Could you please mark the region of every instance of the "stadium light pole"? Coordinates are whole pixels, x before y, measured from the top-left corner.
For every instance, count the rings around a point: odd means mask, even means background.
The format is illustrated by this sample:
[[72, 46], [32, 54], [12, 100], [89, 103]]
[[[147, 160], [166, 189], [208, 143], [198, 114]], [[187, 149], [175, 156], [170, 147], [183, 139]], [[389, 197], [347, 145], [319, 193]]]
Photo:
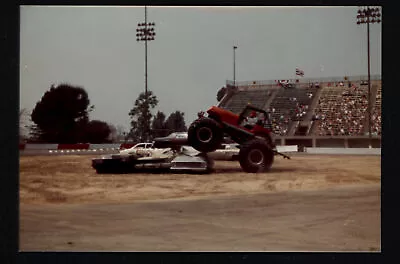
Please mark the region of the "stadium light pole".
[[369, 146], [371, 149], [372, 145], [371, 124], [371, 91], [370, 68], [370, 24], [379, 23], [381, 22], [380, 16], [381, 17], [380, 9], [377, 7], [373, 8], [369, 7], [359, 7], [358, 11], [357, 12], [357, 23], [358, 25], [363, 24], [367, 24], [367, 33], [368, 67], [368, 116], [369, 138]]
[[[147, 62], [148, 46], [147, 48], [148, 41], [154, 40], [156, 35], [154, 25], [155, 27], [155, 22], [147, 22], [147, 6], [145, 6], [145, 22], [143, 23], [138, 23], [137, 26], [136, 32], [137, 41], [144, 41], [145, 45], [145, 99], [146, 107], [148, 107], [148, 72]], [[146, 133], [146, 141], [148, 140], [149, 124], [148, 120], [146, 118], [146, 125], [145, 129]]]
[[236, 87], [236, 59], [235, 54], [237, 47], [238, 46], [233, 46], [233, 73], [234, 87]]

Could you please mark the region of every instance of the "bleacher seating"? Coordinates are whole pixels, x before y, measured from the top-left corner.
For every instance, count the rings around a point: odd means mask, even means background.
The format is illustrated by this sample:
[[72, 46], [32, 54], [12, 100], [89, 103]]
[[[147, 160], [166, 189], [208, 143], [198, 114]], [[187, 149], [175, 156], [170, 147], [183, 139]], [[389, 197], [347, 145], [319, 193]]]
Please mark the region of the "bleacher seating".
[[333, 135], [363, 135], [365, 121], [367, 116], [368, 100], [368, 89], [363, 86], [355, 86], [351, 87], [327, 87], [323, 88], [319, 102], [315, 110], [316, 122], [316, 129], [315, 134], [320, 136]]
[[381, 135], [381, 114], [382, 94], [382, 88], [383, 87], [379, 86], [376, 95], [376, 99], [372, 114], [372, 127], [371, 131], [373, 135]]
[[244, 107], [248, 104], [250, 104], [256, 107], [260, 108], [264, 108], [266, 103], [272, 92], [268, 90], [254, 90], [250, 91], [239, 91], [234, 94], [226, 104], [226, 105], [222, 107], [233, 112], [237, 114], [240, 114]]
[[274, 134], [283, 136], [288, 134], [292, 121], [300, 121], [304, 119], [307, 114], [310, 110], [309, 107], [316, 93], [316, 88], [306, 87], [308, 88], [295, 88], [287, 89], [283, 88], [278, 91], [274, 99], [271, 103], [269, 109], [271, 116], [271, 121], [274, 129], [273, 130]]
[[[310, 121], [306, 134], [320, 136], [354, 136], [367, 135], [368, 117], [368, 87], [364, 79], [363, 81], [353, 78], [349, 81], [341, 81], [339, 77], [336, 81], [326, 80], [320, 81], [316, 80], [309, 83], [303, 83], [301, 87], [291, 88], [263, 87], [263, 89], [254, 87], [238, 86], [238, 90], [229, 97], [220, 106], [233, 112], [239, 114], [248, 103], [260, 108], [263, 108], [269, 112], [274, 134], [278, 136], [286, 136], [290, 133], [297, 132], [298, 127], [306, 127], [305, 121]], [[372, 107], [372, 135], [381, 136], [381, 94], [382, 90], [380, 82], [374, 80], [372, 84], [377, 83], [378, 86], [375, 95], [375, 89], [372, 91], [376, 97], [375, 103]], [[319, 88], [315, 88], [315, 83], [319, 83]], [[314, 86], [310, 85], [314, 82]], [[317, 94], [318, 98], [314, 98]]]

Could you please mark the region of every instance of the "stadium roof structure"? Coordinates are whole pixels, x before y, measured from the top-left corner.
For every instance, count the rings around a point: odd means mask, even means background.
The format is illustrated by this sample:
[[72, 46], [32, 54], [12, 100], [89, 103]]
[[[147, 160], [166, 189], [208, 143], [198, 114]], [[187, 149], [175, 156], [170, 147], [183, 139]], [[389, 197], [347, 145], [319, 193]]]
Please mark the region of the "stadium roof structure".
[[[326, 82], [330, 82], [351, 81], [358, 81], [367, 80], [369, 76], [365, 75], [359, 75], [357, 76], [351, 76], [331, 77], [309, 78], [302, 78], [304, 77], [296, 78], [290, 78], [287, 80], [298, 80], [298, 83], [302, 83], [321, 82], [321, 83]], [[276, 84], [278, 80], [282, 80], [280, 79], [275, 79], [273, 80], [263, 80], [241, 81], [236, 81], [236, 86], [262, 85], [272, 85]], [[371, 80], [381, 80], [381, 75], [371, 75]], [[231, 80], [227, 80], [225, 84], [233, 86], [235, 81]]]

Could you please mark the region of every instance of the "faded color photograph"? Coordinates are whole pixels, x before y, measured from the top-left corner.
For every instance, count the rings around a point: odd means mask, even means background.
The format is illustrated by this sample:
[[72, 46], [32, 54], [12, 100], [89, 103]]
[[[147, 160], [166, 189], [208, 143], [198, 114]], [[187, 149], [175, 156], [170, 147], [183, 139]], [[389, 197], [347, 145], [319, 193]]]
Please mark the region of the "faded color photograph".
[[34, 6], [20, 6], [19, 203], [19, 251], [46, 251], [189, 252], [381, 252], [381, 120], [382, 98], [381, 59], [382, 8], [378, 6], [309, 7], [279, 6]]

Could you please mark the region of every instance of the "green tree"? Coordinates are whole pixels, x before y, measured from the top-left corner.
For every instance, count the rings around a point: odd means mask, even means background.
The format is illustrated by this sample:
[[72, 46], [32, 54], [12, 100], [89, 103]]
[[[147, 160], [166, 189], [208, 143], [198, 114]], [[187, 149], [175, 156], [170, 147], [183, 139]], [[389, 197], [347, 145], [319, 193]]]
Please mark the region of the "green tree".
[[153, 137], [163, 137], [168, 135], [169, 133], [169, 132], [166, 128], [165, 121], [166, 117], [164, 113], [160, 111], [158, 111], [154, 117], [153, 119], [151, 129], [152, 127], [152, 133]]
[[73, 86], [69, 84], [61, 84], [56, 87], [52, 85], [49, 91], [45, 92], [41, 99], [36, 105], [32, 112], [31, 117], [34, 124], [32, 127], [32, 134], [33, 138], [41, 142], [58, 143], [76, 143], [82, 140], [84, 129], [88, 122], [88, 113], [93, 110], [94, 106], [89, 106], [90, 102], [87, 93], [84, 88], [77, 86]]
[[84, 142], [89, 143], [99, 144], [102, 143], [107, 143], [111, 142], [110, 138], [109, 137], [111, 133], [111, 129], [109, 125], [105, 122], [98, 120], [92, 120], [85, 126], [85, 130], [84, 137], [85, 138]]
[[165, 123], [165, 127], [171, 132], [183, 132], [187, 131], [187, 126], [186, 128], [184, 117], [184, 113], [179, 111], [175, 111], [175, 112], [170, 114]]
[[129, 133], [128, 137], [132, 138], [134, 141], [148, 141], [150, 138], [150, 123], [152, 115], [150, 110], [155, 108], [158, 103], [158, 98], [154, 95], [152, 91], [147, 91], [147, 101], [146, 96], [144, 92], [140, 93], [138, 97], [135, 101], [134, 107], [130, 110], [129, 115], [131, 119], [131, 129]]

